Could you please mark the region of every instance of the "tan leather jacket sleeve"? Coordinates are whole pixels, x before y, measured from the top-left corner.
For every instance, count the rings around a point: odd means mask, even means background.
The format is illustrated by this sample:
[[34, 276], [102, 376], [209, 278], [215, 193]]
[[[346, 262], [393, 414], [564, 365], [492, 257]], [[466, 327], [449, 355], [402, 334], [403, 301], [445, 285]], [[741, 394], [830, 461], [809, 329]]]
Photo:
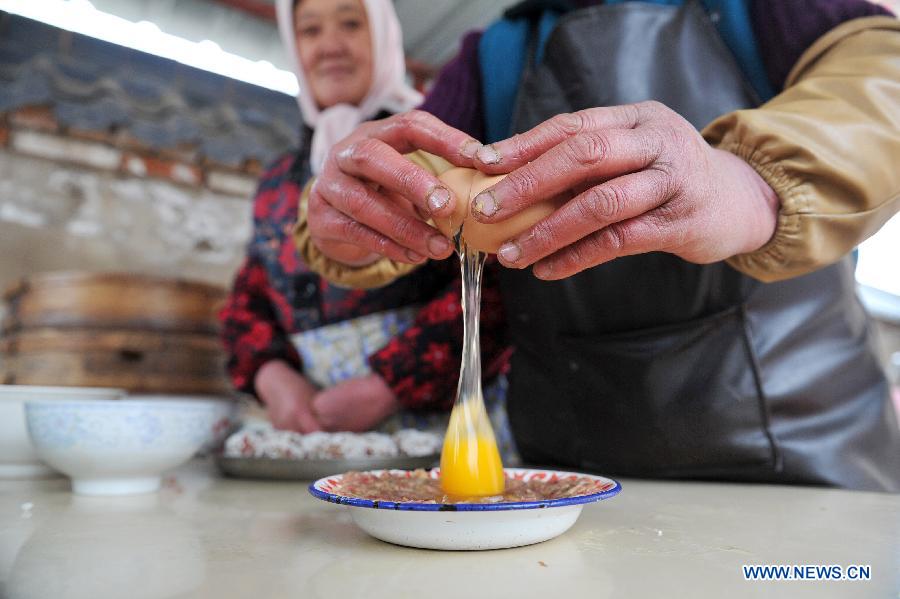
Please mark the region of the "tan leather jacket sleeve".
[[[346, 265], [325, 256], [312, 240], [307, 221], [307, 209], [310, 190], [314, 182], [314, 178], [304, 187], [299, 201], [297, 222], [294, 228], [294, 239], [299, 253], [310, 269], [331, 283], [342, 287], [368, 289], [384, 286], [413, 271], [420, 266], [393, 261], [387, 258], [381, 258], [368, 265], [357, 267]], [[433, 174], [439, 175], [453, 167], [450, 163], [434, 155], [420, 151], [407, 155], [407, 158]]]
[[836, 261], [880, 228], [900, 207], [900, 21], [887, 16], [852, 20], [826, 34], [804, 53], [789, 75], [784, 91], [760, 108], [725, 114], [705, 128], [702, 135], [713, 145], [742, 157], [768, 182], [782, 200], [774, 237], [759, 250], [731, 258], [728, 263], [739, 271], [763, 281], [775, 281], [805, 274]]

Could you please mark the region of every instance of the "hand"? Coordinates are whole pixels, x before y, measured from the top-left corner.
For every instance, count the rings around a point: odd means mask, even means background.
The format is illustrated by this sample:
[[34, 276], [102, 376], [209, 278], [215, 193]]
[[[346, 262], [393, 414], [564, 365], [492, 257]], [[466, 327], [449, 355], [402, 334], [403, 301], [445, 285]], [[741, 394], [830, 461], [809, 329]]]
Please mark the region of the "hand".
[[319, 392], [313, 401], [313, 411], [324, 429], [328, 431], [347, 431], [360, 432], [372, 429], [399, 408], [399, 403], [394, 393], [380, 376], [372, 374], [364, 377], [351, 379]]
[[285, 361], [281, 360], [273, 360], [264, 364], [257, 372], [254, 383], [257, 394], [266, 406], [269, 417], [275, 428], [306, 433], [323, 430], [321, 426], [314, 416], [311, 404], [317, 388]]
[[502, 264], [516, 269], [534, 265], [534, 274], [541, 279], [560, 279], [622, 256], [658, 251], [671, 253], [693, 263], [709, 263], [761, 248], [774, 234], [779, 203], [776, 193], [747, 163], [732, 154], [712, 148], [688, 122], [661, 103], [651, 102], [590, 110], [556, 116], [525, 133], [479, 149], [474, 166], [489, 174], [510, 173], [506, 178], [473, 199], [473, 215], [485, 224], [504, 220], [530, 205], [547, 199], [569, 198], [557, 211], [502, 246], [497, 253]]
[[362, 124], [356, 131], [333, 147], [310, 193], [307, 216], [311, 238], [318, 248], [330, 258], [352, 265], [366, 264], [381, 255], [403, 263], [420, 263], [428, 257], [442, 259], [452, 254], [452, 245], [447, 238], [424, 221], [433, 216], [446, 217], [452, 214], [457, 198], [434, 176], [400, 155], [421, 149], [442, 157], [458, 166], [472, 166], [472, 156], [482, 144], [425, 112], [414, 111]]

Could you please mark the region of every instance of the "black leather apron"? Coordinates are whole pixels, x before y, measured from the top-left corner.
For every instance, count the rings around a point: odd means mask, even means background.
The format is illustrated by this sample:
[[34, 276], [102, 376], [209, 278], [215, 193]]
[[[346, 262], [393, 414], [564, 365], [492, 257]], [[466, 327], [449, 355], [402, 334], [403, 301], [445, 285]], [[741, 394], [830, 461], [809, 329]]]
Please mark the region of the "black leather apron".
[[[900, 490], [900, 434], [883, 373], [876, 359], [866, 315], [856, 296], [852, 265], [848, 259], [809, 275], [768, 285], [742, 275], [723, 263], [699, 266], [661, 252], [617, 259], [560, 282], [540, 282], [530, 272], [504, 269], [502, 280], [515, 350], [507, 406], [518, 446], [526, 462], [623, 475], [825, 484], [861, 489]], [[578, 10], [562, 17], [547, 42], [542, 62], [525, 70], [513, 122], [515, 131], [521, 132], [560, 112], [656, 99], [678, 112], [699, 129], [721, 114], [759, 104], [704, 10], [694, 1], [678, 7], [633, 2]]]

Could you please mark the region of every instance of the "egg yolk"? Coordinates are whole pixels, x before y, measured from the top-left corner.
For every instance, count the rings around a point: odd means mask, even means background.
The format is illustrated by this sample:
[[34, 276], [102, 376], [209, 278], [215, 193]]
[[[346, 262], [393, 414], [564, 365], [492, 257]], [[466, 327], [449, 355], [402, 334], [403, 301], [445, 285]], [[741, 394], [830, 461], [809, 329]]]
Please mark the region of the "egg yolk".
[[470, 497], [500, 495], [504, 492], [505, 481], [502, 463], [493, 432], [482, 402], [467, 400], [460, 403], [453, 408], [441, 455], [441, 487], [447, 494], [456, 497]]

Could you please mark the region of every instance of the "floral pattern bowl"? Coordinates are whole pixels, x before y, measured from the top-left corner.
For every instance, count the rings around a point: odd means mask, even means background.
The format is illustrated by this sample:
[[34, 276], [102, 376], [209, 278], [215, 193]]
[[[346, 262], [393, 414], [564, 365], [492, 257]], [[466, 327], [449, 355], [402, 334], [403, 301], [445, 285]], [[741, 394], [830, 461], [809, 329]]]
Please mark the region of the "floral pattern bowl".
[[75, 494], [94, 495], [119, 495], [156, 492], [160, 487], [162, 473], [185, 462], [216, 435], [216, 428], [222, 417], [223, 406], [220, 400], [185, 400], [151, 401], [125, 398], [121, 400], [97, 402], [73, 400], [25, 402], [25, 413], [28, 430], [35, 450], [40, 458], [72, 479], [72, 487]]

